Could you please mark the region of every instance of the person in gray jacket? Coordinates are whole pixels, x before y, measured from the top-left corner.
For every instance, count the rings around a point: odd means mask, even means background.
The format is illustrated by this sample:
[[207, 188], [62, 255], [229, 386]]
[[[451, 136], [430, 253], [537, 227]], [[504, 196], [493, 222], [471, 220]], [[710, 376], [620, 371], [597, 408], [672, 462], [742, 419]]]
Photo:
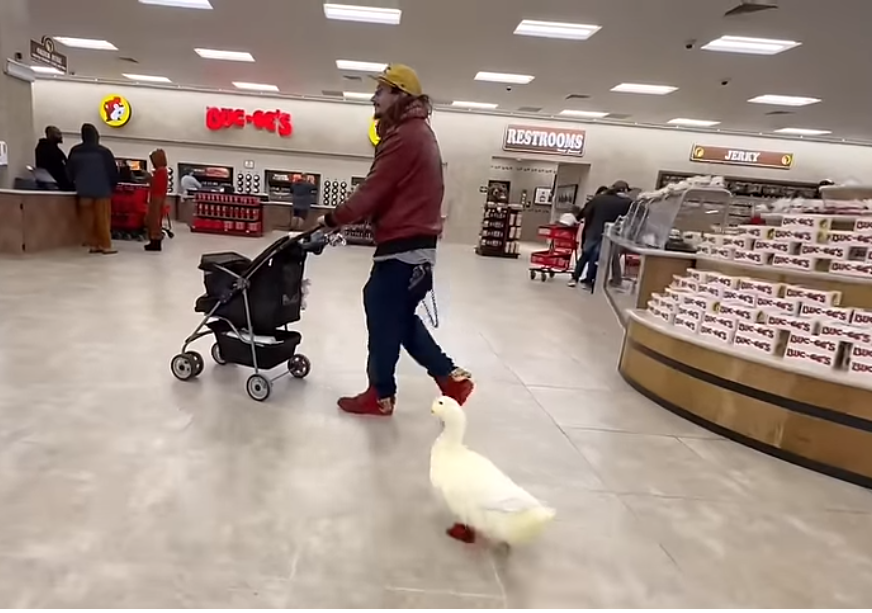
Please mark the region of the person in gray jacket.
[[112, 248], [111, 235], [111, 201], [115, 188], [119, 181], [119, 174], [113, 153], [107, 148], [99, 143], [100, 138], [98, 130], [94, 125], [87, 123], [81, 127], [82, 143], [74, 146], [70, 152], [67, 165], [68, 174], [76, 187], [87, 243], [91, 253], [111, 254], [118, 253]]

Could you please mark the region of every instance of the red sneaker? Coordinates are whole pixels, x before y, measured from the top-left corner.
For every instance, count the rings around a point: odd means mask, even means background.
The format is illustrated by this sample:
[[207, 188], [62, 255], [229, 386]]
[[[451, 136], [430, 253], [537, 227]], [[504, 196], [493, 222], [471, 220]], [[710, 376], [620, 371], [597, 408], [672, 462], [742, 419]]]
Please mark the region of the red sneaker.
[[462, 369], [457, 368], [447, 377], [436, 378], [436, 381], [443, 395], [454, 399], [459, 405], [463, 406], [475, 388], [471, 373]]
[[395, 398], [379, 399], [374, 388], [370, 387], [364, 392], [354, 397], [344, 397], [339, 399], [338, 404], [339, 408], [347, 413], [358, 415], [367, 415], [372, 416], [387, 417], [391, 416], [394, 410], [395, 402]]

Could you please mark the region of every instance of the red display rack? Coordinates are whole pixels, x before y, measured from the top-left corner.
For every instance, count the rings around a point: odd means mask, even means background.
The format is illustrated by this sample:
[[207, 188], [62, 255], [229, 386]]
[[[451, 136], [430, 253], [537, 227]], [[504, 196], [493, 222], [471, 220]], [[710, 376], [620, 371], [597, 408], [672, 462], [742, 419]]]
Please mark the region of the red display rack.
[[262, 237], [264, 233], [263, 212], [263, 200], [256, 196], [201, 192], [196, 194], [194, 205], [194, 214], [191, 226], [191, 232], [219, 234], [250, 237]]

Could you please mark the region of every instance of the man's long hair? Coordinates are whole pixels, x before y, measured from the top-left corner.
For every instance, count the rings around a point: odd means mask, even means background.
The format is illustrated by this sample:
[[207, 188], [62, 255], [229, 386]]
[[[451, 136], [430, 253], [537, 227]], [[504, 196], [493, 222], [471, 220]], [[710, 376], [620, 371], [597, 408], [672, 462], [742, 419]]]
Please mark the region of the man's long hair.
[[387, 126], [395, 126], [400, 123], [411, 106], [420, 105], [425, 109], [428, 119], [432, 114], [433, 109], [431, 99], [426, 95], [415, 96], [408, 94], [404, 94], [389, 108], [385, 111], [380, 120]]

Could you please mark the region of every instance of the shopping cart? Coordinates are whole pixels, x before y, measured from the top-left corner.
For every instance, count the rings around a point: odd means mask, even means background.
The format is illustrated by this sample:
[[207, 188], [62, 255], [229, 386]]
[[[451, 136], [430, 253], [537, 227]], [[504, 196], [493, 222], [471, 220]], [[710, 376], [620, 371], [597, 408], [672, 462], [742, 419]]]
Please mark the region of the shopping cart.
[[538, 275], [543, 283], [549, 278], [553, 279], [558, 274], [570, 274], [577, 258], [579, 226], [567, 226], [556, 224], [540, 226], [537, 235], [548, 240], [548, 249], [533, 252], [530, 257], [530, 279], [534, 281]]
[[[149, 199], [149, 186], [145, 185], [125, 184], [119, 184], [113, 194], [111, 204], [111, 228], [112, 238], [116, 240], [136, 240], [141, 241], [147, 239], [147, 218]], [[174, 238], [169, 205], [165, 204], [162, 213], [165, 223], [163, 231], [170, 238]]]

